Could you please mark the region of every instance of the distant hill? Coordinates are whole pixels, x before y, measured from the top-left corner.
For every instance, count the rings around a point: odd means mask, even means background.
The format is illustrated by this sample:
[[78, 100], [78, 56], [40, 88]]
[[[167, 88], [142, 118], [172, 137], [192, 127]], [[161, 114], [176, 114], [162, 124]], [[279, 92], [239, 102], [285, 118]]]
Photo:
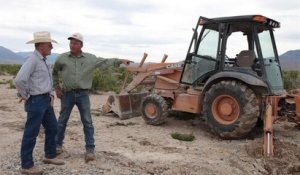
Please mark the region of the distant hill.
[[4, 47], [0, 46], [0, 63], [3, 64], [19, 64], [24, 62], [26, 60], [23, 57]]
[[[0, 64], [23, 64], [26, 59], [32, 52], [16, 52], [16, 53], [2, 46], [0, 46]], [[54, 63], [56, 59], [59, 54], [57, 53], [52, 53], [51, 55], [47, 56], [47, 62], [50, 64], [54, 64]]]
[[300, 50], [290, 50], [292, 51], [288, 51], [281, 55], [280, 56], [280, 62], [283, 70], [296, 70], [300, 71]]

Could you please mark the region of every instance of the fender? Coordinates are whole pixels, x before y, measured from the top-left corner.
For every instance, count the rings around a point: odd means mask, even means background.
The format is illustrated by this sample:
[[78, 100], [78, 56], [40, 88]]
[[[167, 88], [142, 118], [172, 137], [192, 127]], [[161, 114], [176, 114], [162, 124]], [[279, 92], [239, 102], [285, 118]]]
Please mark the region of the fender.
[[226, 71], [225, 72], [221, 72], [217, 73], [209, 78], [206, 82], [203, 89], [203, 92], [206, 92], [211, 86], [217, 82], [224, 80], [233, 79], [241, 81], [251, 86], [262, 88], [265, 90], [268, 90], [268, 85], [258, 77], [254, 75], [244, 73], [240, 72]]

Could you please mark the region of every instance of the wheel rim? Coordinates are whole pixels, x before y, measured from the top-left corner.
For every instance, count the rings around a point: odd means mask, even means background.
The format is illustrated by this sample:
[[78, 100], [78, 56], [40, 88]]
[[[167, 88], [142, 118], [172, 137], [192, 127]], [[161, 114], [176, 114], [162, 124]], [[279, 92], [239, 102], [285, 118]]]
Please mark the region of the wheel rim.
[[155, 104], [151, 103], [150, 103], [146, 105], [145, 108], [145, 113], [147, 117], [151, 118], [155, 118], [157, 115], [157, 108]]
[[239, 117], [240, 113], [240, 108], [239, 104], [234, 97], [233, 97], [229, 95], [223, 95], [219, 96], [213, 101], [212, 106], [212, 110], [213, 116], [217, 122], [226, 125], [234, 123]]

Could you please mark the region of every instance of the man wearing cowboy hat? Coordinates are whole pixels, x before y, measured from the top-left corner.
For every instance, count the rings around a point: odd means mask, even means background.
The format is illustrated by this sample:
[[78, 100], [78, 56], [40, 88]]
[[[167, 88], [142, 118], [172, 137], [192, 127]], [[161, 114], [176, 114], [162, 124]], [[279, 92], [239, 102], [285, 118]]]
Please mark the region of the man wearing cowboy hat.
[[[72, 110], [75, 105], [78, 107], [83, 125], [86, 145], [85, 146], [86, 149], [85, 160], [87, 162], [95, 159], [94, 150], [95, 147], [94, 142], [94, 129], [91, 116], [90, 109], [90, 102], [88, 94], [88, 90], [92, 87], [93, 70], [98, 67], [118, 66], [123, 63], [123, 64], [127, 65], [131, 62], [129, 60], [121, 59], [108, 59], [98, 58], [94, 55], [86, 52], [82, 52], [83, 42], [83, 36], [79, 33], [75, 33], [67, 39], [70, 40], [70, 52], [62, 53], [57, 59], [55, 63], [53, 71], [54, 87], [55, 88], [57, 97], [61, 99], [61, 111], [58, 120], [57, 149], [58, 154], [62, 152], [62, 146], [67, 123], [69, 119]], [[62, 84], [60, 84], [59, 79], [59, 72], [62, 79]]]
[[45, 132], [45, 144], [44, 146], [45, 158], [42, 162], [49, 164], [62, 165], [65, 163], [61, 160], [56, 158], [56, 143], [55, 139], [57, 132], [57, 122], [53, 108], [53, 101], [54, 97], [52, 93], [52, 77], [48, 66], [46, 62], [46, 56], [51, 54], [52, 46], [51, 42], [58, 43], [54, 40], [52, 40], [49, 32], [36, 32], [34, 35], [34, 40], [27, 42], [27, 44], [35, 44], [35, 51], [29, 56], [19, 71], [15, 79], [16, 87], [18, 91], [18, 95], [20, 98], [20, 102], [25, 100], [25, 110], [27, 113], [27, 119], [24, 130], [21, 146], [21, 166], [20, 170], [22, 174], [42, 174], [44, 170], [34, 165], [32, 153], [36, 143], [36, 138], [38, 135], [41, 125], [43, 125]]

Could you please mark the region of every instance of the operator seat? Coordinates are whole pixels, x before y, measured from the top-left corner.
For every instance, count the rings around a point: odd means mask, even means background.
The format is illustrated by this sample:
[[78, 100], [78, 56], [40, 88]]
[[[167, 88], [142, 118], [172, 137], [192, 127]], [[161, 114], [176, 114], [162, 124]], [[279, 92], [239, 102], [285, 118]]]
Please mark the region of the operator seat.
[[255, 53], [254, 51], [250, 50], [245, 50], [241, 51], [238, 55], [236, 59], [236, 65], [239, 67], [249, 67], [251, 68], [253, 66], [255, 58], [256, 58]]

